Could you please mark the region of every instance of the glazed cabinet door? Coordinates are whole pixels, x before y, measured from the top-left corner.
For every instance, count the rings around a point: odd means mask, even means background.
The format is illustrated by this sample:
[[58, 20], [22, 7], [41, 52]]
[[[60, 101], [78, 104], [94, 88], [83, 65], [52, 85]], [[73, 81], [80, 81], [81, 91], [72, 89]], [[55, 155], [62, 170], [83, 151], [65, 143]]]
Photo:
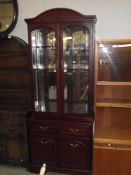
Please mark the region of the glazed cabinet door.
[[40, 137], [32, 135], [30, 139], [31, 149], [31, 159], [33, 163], [38, 163], [43, 164], [41, 163], [46, 162], [47, 164], [52, 165], [56, 164], [56, 140], [54, 138], [46, 137]]
[[31, 37], [32, 57], [32, 65], [33, 87], [34, 87], [33, 91], [34, 111], [37, 112], [57, 112], [58, 105], [57, 102], [57, 68], [56, 64], [57, 62], [56, 57], [57, 59], [56, 42], [56, 33], [54, 29], [50, 28], [50, 26], [46, 27], [46, 25], [44, 28], [36, 29], [31, 32]]
[[[74, 114], [81, 115], [79, 114], [86, 115], [90, 110], [91, 98], [91, 86], [93, 91], [92, 81], [90, 80], [90, 76], [93, 75], [91, 61], [90, 61], [92, 45], [91, 46], [90, 30], [88, 25], [82, 25], [79, 23], [73, 25], [69, 23], [68, 25], [49, 25], [42, 28], [36, 29], [31, 32], [31, 44], [32, 64], [33, 90], [33, 94], [34, 112], [54, 113], [58, 112], [61, 116], [63, 112], [64, 113], [70, 115]], [[88, 49], [90, 44], [90, 50]]]
[[63, 111], [66, 115], [67, 113], [71, 115], [74, 113], [75, 114], [87, 114], [89, 111], [89, 70], [90, 66], [89, 59], [89, 30], [86, 26], [79, 24], [69, 24], [65, 26], [62, 26], [63, 45], [62, 60], [62, 72], [63, 78], [62, 76], [63, 82], [63, 88], [62, 86], [63, 91], [62, 91], [64, 102], [64, 109]]

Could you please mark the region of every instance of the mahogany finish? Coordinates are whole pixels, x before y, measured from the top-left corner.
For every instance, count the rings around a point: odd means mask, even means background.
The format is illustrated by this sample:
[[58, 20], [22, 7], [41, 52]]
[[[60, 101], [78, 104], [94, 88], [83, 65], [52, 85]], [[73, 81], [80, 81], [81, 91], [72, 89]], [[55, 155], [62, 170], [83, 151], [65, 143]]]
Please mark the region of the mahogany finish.
[[[96, 16], [86, 16], [79, 13], [70, 9], [57, 8], [55, 9], [51, 9], [44, 12], [34, 18], [28, 19], [25, 20], [28, 25], [28, 31], [30, 50], [30, 69], [32, 104], [32, 111], [28, 122], [29, 128], [29, 137], [30, 161], [29, 163], [30, 171], [37, 172], [43, 163], [47, 163], [47, 171], [52, 171], [69, 173], [74, 174], [86, 174], [91, 172], [92, 156], [92, 130], [94, 111], [94, 74], [95, 52], [94, 53], [95, 46], [94, 29], [94, 25], [96, 21]], [[49, 86], [56, 84], [57, 90], [57, 99], [58, 106], [57, 111], [53, 112], [47, 111], [36, 111], [36, 106], [35, 108], [34, 102], [36, 94], [34, 94], [34, 86], [33, 82], [34, 78], [34, 74], [32, 72], [32, 44], [31, 37], [33, 32], [37, 29], [38, 31], [45, 28], [54, 29], [56, 36], [56, 51], [55, 53], [57, 66], [56, 67], [57, 73], [45, 70], [46, 75], [51, 75], [52, 78], [49, 81]], [[65, 72], [65, 80], [62, 73], [63, 55], [63, 41], [62, 30], [70, 26], [76, 26], [85, 28], [88, 32], [89, 38], [88, 47], [89, 45], [88, 56], [84, 57], [89, 59], [88, 80], [88, 85], [89, 89], [88, 94], [88, 102], [86, 103], [88, 107], [88, 112], [84, 112], [80, 108], [76, 107], [72, 113], [72, 103], [68, 106], [64, 106], [63, 102], [63, 98], [66, 98], [78, 100], [80, 97], [79, 90], [80, 92], [79, 79], [83, 71], [73, 73], [73, 76], [76, 77], [75, 82], [70, 78], [72, 74], [71, 72], [67, 73]], [[66, 89], [67, 88], [63, 89], [64, 85], [63, 80], [67, 81], [67, 87], [70, 93], [66, 94]], [[49, 103], [47, 106], [47, 110], [54, 110], [53, 105]], [[76, 97], [72, 96], [73, 92], [76, 92]], [[68, 65], [72, 61], [68, 58]], [[63, 92], [65, 93], [68, 97], [64, 97]], [[77, 61], [79, 61], [79, 55], [77, 55]], [[52, 79], [56, 74], [56, 80]], [[49, 91], [47, 89], [46, 94], [49, 95]], [[44, 79], [40, 82], [41, 86], [44, 80]], [[74, 91], [71, 89], [74, 84]], [[81, 97], [82, 101], [85, 93]], [[45, 81], [48, 82], [48, 79]]]

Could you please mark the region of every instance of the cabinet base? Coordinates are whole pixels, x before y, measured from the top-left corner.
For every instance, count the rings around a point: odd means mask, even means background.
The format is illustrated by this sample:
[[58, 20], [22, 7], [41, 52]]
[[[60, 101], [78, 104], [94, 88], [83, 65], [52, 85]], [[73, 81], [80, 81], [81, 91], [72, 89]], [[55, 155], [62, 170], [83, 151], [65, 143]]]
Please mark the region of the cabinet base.
[[[91, 171], [89, 170], [83, 170], [77, 169], [63, 168], [55, 166], [47, 166], [47, 170], [45, 171], [50, 172], [65, 173], [71, 175], [91, 175]], [[29, 171], [33, 173], [39, 173], [41, 166], [39, 165], [33, 164], [29, 164], [28, 168], [28, 172]]]

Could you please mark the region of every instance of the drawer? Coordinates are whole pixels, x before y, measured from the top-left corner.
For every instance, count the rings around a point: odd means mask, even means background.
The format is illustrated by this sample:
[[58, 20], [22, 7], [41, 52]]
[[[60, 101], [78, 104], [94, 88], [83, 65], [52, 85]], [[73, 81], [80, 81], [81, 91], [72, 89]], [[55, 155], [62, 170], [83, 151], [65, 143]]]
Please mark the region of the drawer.
[[62, 123], [61, 127], [60, 131], [61, 129], [61, 134], [62, 136], [67, 135], [83, 136], [85, 137], [86, 135], [86, 137], [90, 136], [91, 132], [91, 125], [90, 124], [85, 126], [86, 125], [71, 125], [63, 124]]
[[4, 124], [8, 124], [6, 125], [11, 124], [20, 124], [25, 123], [25, 114], [21, 113], [17, 113], [5, 112], [0, 112], [0, 123]]
[[22, 130], [24, 130], [21, 126], [17, 125], [0, 125], [0, 134], [7, 134], [8, 136], [12, 135], [16, 135], [21, 134], [25, 131]]
[[30, 131], [37, 134], [53, 134], [53, 135], [57, 133], [57, 126], [55, 122], [48, 122], [44, 121], [46, 122], [40, 121], [30, 121], [29, 126]]

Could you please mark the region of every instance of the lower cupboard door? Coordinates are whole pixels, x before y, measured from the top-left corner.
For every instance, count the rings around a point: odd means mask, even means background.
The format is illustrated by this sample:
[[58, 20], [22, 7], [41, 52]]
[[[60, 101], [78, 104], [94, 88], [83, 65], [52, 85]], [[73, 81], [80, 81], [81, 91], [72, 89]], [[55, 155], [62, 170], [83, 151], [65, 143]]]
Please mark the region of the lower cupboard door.
[[61, 162], [63, 167], [77, 168], [84, 169], [89, 169], [90, 160], [89, 145], [89, 141], [73, 140], [65, 140], [65, 141], [63, 140], [61, 144]]
[[46, 138], [32, 137], [31, 140], [30, 144], [31, 158], [31, 162], [36, 163], [45, 163], [52, 164], [50, 165], [56, 164], [56, 140], [52, 138]]
[[123, 146], [123, 149], [117, 148], [119, 149], [103, 148], [94, 148], [93, 159], [93, 175], [131, 175], [131, 150], [129, 149], [126, 150]]
[[[14, 137], [9, 137], [7, 138], [6, 136], [5, 143], [5, 154], [6, 154], [5, 158], [7, 162], [14, 163], [23, 164], [25, 161], [25, 154], [24, 149], [25, 151], [24, 147], [25, 149], [24, 145], [25, 146], [23, 143], [23, 140], [19, 138], [16, 137], [12, 138]], [[3, 152], [4, 154], [4, 151]]]

